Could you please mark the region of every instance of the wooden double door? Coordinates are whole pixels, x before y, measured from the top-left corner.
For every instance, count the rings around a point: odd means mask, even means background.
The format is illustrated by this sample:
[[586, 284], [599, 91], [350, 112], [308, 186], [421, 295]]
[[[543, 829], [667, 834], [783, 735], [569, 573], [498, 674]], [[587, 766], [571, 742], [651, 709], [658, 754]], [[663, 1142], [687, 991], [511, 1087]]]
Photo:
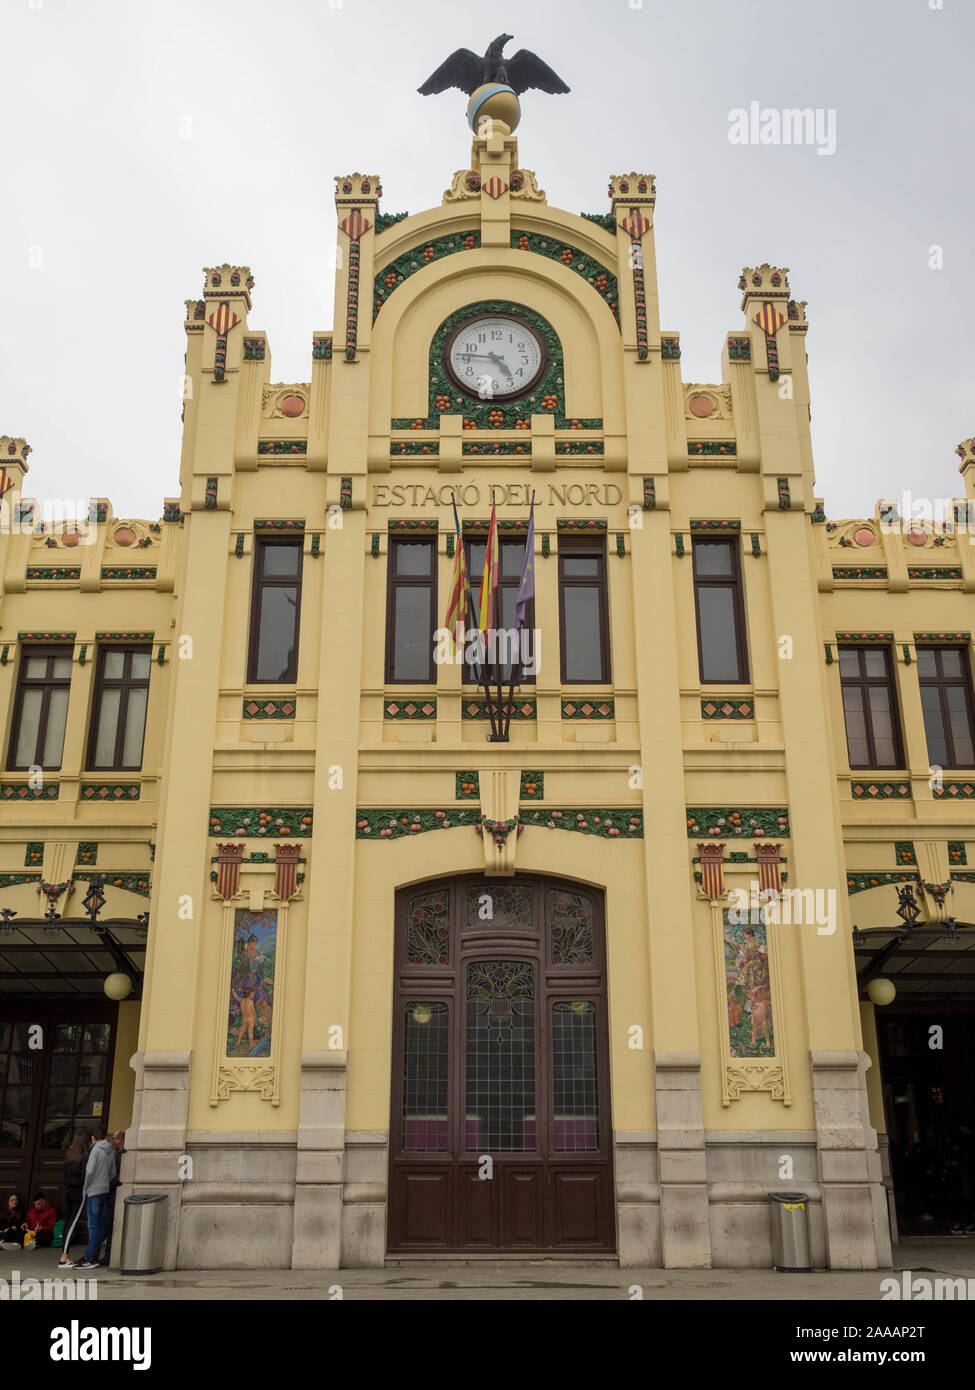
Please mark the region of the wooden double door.
[[614, 1251], [615, 1244], [603, 908], [601, 894], [580, 884], [540, 878], [486, 879], [473, 876], [415, 886], [397, 894], [388, 1246], [390, 1252]]
[[64, 1150], [77, 1128], [94, 1129], [108, 1120], [118, 1005], [98, 1000], [65, 1004], [39, 1001], [5, 1001], [0, 1012], [0, 1195], [5, 1206], [8, 1194], [16, 1192], [27, 1207], [38, 1192], [44, 1192], [60, 1216], [68, 1215], [63, 1180]]

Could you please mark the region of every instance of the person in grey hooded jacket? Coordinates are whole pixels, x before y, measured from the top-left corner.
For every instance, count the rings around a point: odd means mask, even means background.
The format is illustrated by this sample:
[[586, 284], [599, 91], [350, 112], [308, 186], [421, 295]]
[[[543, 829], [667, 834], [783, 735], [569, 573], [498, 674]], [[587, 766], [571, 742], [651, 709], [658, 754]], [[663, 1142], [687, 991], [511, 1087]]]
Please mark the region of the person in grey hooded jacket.
[[85, 1173], [83, 1195], [87, 1203], [87, 1222], [89, 1234], [89, 1243], [82, 1260], [76, 1263], [72, 1262], [71, 1268], [93, 1268], [97, 1266], [101, 1247], [106, 1235], [108, 1219], [109, 1193], [116, 1174], [116, 1162], [114, 1145], [107, 1139], [105, 1127], [99, 1127], [91, 1134], [91, 1148]]

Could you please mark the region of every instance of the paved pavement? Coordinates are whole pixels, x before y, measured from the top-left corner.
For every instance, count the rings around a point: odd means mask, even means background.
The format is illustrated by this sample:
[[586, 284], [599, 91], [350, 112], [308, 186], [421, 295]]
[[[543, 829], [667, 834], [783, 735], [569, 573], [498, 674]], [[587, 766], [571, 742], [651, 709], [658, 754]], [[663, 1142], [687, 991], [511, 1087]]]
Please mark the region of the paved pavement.
[[[130, 1278], [101, 1268], [97, 1274], [99, 1302], [138, 1300], [248, 1300], [319, 1301], [335, 1297], [365, 1301], [628, 1300], [639, 1290], [645, 1300], [775, 1301], [780, 1300], [872, 1301], [882, 1297], [881, 1281], [909, 1268], [916, 1276], [975, 1279], [975, 1239], [907, 1240], [895, 1250], [893, 1270], [780, 1275], [770, 1270], [698, 1270], [620, 1269], [611, 1262], [564, 1260], [444, 1260], [401, 1262], [380, 1270], [183, 1270]], [[58, 1277], [58, 1251], [41, 1250], [26, 1254], [0, 1251], [0, 1278], [9, 1281], [15, 1269], [22, 1279]]]

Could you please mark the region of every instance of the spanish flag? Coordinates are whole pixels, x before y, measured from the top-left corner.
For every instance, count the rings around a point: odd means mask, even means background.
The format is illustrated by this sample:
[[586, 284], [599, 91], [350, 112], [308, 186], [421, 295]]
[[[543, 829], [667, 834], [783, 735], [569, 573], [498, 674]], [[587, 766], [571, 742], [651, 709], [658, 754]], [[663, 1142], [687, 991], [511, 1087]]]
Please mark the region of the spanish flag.
[[498, 584], [499, 560], [499, 546], [497, 530], [496, 507], [492, 505], [489, 529], [480, 591], [479, 612], [479, 629], [486, 633], [495, 616], [494, 599]]
[[453, 573], [451, 582], [449, 599], [445, 619], [445, 626], [450, 633], [455, 649], [463, 645], [463, 638], [466, 630], [468, 598], [469, 589], [466, 568], [465, 549], [455, 502], [454, 515], [456, 535]]

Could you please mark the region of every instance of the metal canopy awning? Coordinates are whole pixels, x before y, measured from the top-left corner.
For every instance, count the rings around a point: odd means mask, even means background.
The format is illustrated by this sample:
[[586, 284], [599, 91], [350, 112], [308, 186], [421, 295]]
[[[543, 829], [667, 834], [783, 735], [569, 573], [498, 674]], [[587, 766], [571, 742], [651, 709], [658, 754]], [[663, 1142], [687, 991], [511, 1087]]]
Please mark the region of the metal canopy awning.
[[0, 996], [22, 995], [102, 996], [106, 977], [116, 971], [129, 975], [133, 982], [132, 999], [140, 998], [145, 967], [148, 911], [135, 919], [119, 918], [98, 919], [105, 904], [102, 876], [92, 875], [84, 902], [87, 916], [62, 917], [51, 907], [43, 917], [21, 917], [11, 909], [0, 909]]
[[898, 890], [898, 915], [902, 920], [895, 925], [871, 927], [863, 930], [854, 927], [853, 940], [858, 982], [861, 992], [872, 979], [882, 976], [895, 983], [898, 999], [975, 997], [975, 924], [946, 917], [942, 920], [919, 922], [921, 910], [914, 896], [912, 885], [908, 884]]

